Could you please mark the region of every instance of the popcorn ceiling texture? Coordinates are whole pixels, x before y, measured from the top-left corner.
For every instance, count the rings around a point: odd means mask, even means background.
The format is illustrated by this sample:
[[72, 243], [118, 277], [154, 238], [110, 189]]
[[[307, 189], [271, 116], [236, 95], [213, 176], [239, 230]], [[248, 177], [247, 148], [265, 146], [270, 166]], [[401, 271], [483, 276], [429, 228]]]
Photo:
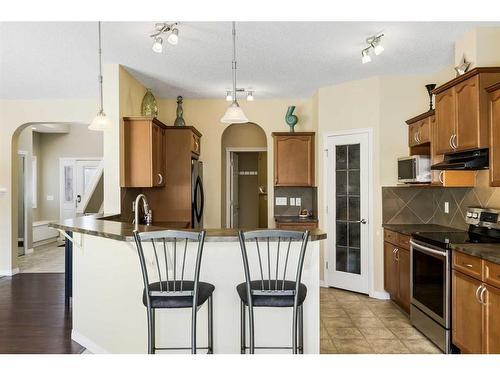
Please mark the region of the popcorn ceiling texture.
[[[468, 229], [464, 217], [468, 207], [477, 207], [500, 208], [500, 188], [489, 187], [489, 171], [478, 171], [477, 176], [477, 183], [475, 188], [454, 188], [432, 187], [382, 187], [383, 224], [438, 224], [460, 229]], [[449, 213], [444, 213], [444, 203], [449, 201]]]

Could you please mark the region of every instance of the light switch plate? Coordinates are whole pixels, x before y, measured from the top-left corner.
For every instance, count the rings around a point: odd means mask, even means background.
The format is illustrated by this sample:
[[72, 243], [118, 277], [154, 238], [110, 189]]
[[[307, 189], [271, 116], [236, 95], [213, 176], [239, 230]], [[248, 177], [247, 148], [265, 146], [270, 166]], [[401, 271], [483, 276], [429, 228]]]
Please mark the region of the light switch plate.
[[295, 198], [290, 198], [290, 200], [289, 205], [291, 206], [295, 206], [296, 202], [295, 204], [296, 201]]
[[275, 200], [277, 206], [286, 206], [287, 204], [287, 197], [276, 197]]
[[298, 197], [296, 198], [295, 199], [295, 205], [297, 206], [301, 206], [301, 199], [302, 198]]
[[54, 196], [52, 195], [47, 195], [46, 198], [47, 201], [53, 201], [54, 200]]

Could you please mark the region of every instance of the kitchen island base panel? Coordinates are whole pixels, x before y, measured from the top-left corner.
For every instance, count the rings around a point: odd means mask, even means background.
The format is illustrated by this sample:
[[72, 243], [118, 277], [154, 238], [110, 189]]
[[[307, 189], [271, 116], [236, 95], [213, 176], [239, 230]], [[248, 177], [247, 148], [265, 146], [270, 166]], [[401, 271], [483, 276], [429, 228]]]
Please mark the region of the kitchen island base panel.
[[[146, 309], [142, 302], [143, 285], [137, 250], [134, 243], [116, 240], [84, 234], [74, 233], [73, 262], [73, 339], [95, 353], [147, 353], [147, 330]], [[244, 281], [243, 265], [238, 242], [206, 242], [204, 247], [200, 280], [214, 284], [214, 353], [240, 353], [240, 301], [235, 286]], [[313, 241], [308, 244], [304, 266], [302, 281], [307, 287], [307, 295], [304, 305], [304, 353], [319, 353], [320, 336], [319, 295], [319, 241]], [[292, 308], [254, 308], [256, 346], [291, 346]], [[191, 309], [165, 309], [156, 311], [156, 341], [158, 347], [190, 346], [190, 325]], [[198, 312], [197, 346], [207, 346], [207, 307], [205, 303]], [[257, 350], [256, 353], [291, 353], [291, 350]], [[182, 353], [183, 351], [158, 351], [158, 353]], [[257, 256], [248, 258], [250, 262], [258, 262]], [[298, 250], [289, 252], [291, 256], [298, 256]], [[295, 274], [295, 269], [290, 268], [289, 278]], [[155, 266], [152, 257], [148, 261], [150, 266]], [[186, 262], [192, 261], [188, 250]], [[301, 246], [298, 241], [291, 246]], [[290, 265], [295, 264], [294, 259], [290, 259]]]

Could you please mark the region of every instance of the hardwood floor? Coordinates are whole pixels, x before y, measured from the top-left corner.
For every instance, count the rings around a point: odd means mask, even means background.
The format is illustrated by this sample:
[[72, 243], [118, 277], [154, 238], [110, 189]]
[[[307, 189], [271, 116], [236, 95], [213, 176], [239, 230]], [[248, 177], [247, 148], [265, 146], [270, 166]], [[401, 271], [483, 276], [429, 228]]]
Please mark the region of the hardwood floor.
[[46, 353], [59, 354], [80, 353], [85, 349], [71, 339], [71, 312], [64, 307], [64, 273], [24, 273], [9, 277], [0, 278], [0, 354], [42, 354]]

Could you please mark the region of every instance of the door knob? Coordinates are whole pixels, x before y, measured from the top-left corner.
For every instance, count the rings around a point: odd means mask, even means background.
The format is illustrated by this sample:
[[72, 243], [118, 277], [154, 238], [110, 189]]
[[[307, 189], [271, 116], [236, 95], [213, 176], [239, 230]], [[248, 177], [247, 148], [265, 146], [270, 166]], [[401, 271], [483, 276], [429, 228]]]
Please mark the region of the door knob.
[[364, 219], [360, 219], [362, 220], [357, 221], [357, 223], [366, 224], [367, 222], [368, 221]]

